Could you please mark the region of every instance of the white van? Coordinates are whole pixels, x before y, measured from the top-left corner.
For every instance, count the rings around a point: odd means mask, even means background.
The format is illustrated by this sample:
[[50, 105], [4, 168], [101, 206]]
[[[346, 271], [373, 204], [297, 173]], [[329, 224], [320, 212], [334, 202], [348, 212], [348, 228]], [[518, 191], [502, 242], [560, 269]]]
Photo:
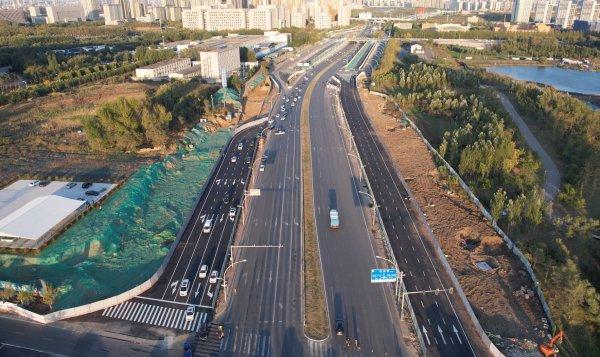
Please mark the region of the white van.
[[210, 233], [212, 228], [212, 219], [207, 219], [204, 224], [203, 229], [203, 233]]

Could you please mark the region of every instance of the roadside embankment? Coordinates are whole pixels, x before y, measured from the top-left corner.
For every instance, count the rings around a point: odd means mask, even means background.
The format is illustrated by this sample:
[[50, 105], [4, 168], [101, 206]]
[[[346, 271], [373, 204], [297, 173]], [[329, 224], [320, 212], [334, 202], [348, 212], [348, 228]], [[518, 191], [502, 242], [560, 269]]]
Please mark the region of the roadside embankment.
[[543, 311], [534, 292], [535, 288], [524, 267], [486, 220], [476, 206], [458, 186], [452, 184], [452, 178], [438, 169], [428, 148], [416, 131], [409, 126], [404, 128], [393, 116], [386, 114], [385, 99], [360, 90], [361, 99], [379, 137], [383, 142], [425, 215], [429, 224], [481, 325], [499, 349], [507, 355], [530, 355], [537, 352], [535, 341], [541, 340], [546, 329]]

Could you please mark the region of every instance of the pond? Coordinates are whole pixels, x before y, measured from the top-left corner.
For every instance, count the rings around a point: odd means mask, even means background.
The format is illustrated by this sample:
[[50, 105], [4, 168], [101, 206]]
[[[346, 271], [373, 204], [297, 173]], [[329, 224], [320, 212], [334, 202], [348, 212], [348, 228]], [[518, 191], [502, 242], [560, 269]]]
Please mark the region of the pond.
[[487, 70], [491, 72], [510, 76], [514, 79], [534, 82], [552, 86], [559, 90], [568, 92], [592, 95], [600, 95], [600, 72], [594, 71], [584, 71], [555, 67], [533, 66], [497, 66], [495, 67], [488, 67]]

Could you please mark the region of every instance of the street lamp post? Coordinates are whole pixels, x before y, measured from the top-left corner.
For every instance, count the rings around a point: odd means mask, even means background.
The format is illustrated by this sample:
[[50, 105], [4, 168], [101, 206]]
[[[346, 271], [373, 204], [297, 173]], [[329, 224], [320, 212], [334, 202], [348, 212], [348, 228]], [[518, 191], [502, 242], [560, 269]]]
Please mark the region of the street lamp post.
[[377, 206], [375, 198], [370, 194], [366, 192], [362, 191], [359, 191], [359, 193], [366, 195], [372, 199], [373, 203], [372, 223], [373, 228], [375, 225], [376, 209], [380, 206]]
[[228, 285], [225, 277], [226, 277], [227, 272], [230, 268], [239, 263], [242, 263], [248, 261], [245, 259], [235, 262], [232, 262], [225, 270], [223, 274], [223, 278], [219, 278], [223, 281], [224, 292], [225, 302], [226, 305], [227, 303], [227, 295]]
[[347, 155], [348, 155], [356, 159], [359, 166], [359, 178], [362, 185], [363, 176], [362, 175], [363, 167], [361, 163], [360, 158], [356, 155], [348, 152]]

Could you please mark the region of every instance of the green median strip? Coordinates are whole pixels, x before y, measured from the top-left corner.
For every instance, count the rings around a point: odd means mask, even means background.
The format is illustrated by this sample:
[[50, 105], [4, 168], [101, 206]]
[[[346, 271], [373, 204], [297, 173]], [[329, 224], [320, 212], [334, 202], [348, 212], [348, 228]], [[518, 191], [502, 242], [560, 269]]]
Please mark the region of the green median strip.
[[307, 88], [301, 111], [301, 155], [303, 183], [302, 187], [303, 199], [303, 254], [304, 262], [303, 267], [304, 283], [305, 333], [309, 338], [319, 340], [327, 338], [329, 334], [329, 326], [325, 296], [320, 254], [317, 234], [315, 224], [315, 217], [313, 201], [313, 181], [309, 117], [310, 97], [317, 81], [313, 80]]

